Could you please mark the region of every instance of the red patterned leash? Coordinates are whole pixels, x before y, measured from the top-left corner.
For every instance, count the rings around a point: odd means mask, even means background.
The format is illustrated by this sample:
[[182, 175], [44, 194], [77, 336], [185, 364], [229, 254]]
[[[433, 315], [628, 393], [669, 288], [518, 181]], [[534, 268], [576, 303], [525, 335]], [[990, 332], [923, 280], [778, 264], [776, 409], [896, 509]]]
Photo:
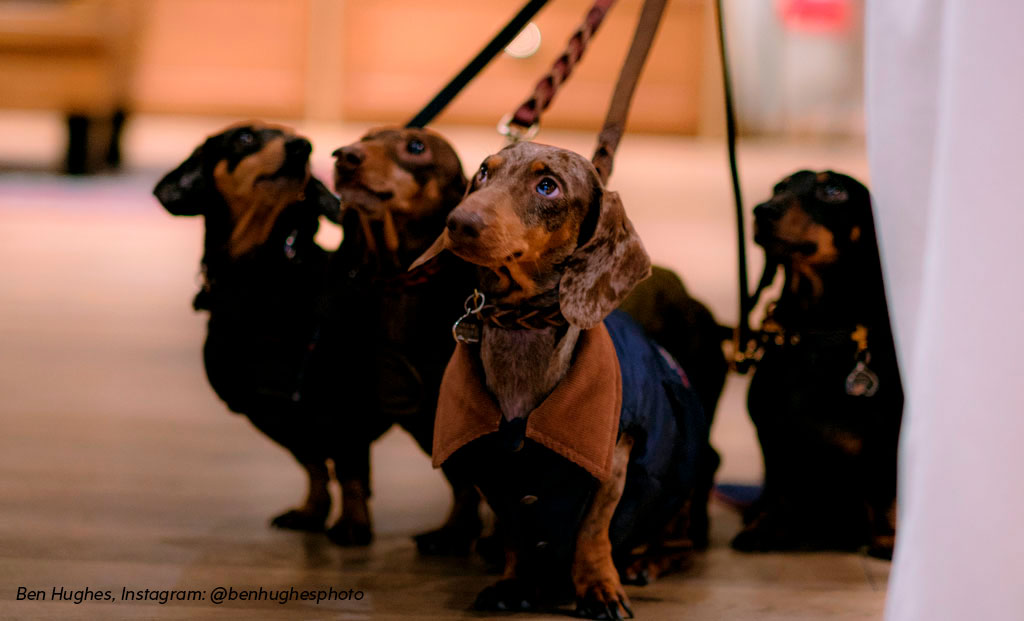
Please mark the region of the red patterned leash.
[[499, 132], [513, 141], [530, 139], [537, 134], [541, 114], [547, 109], [561, 86], [568, 78], [585, 51], [589, 42], [616, 0], [595, 0], [580, 26], [571, 37], [563, 54], [557, 58], [549, 72], [538, 82], [529, 98], [521, 104], [515, 112], [503, 118], [498, 126]]

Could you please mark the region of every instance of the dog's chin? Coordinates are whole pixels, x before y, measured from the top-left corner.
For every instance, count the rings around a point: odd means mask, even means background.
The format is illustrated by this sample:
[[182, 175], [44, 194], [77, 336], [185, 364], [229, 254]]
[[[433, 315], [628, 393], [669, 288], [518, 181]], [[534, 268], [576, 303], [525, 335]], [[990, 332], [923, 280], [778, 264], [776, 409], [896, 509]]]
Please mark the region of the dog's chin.
[[371, 219], [383, 219], [387, 209], [388, 202], [392, 200], [395, 194], [391, 191], [385, 190], [381, 191], [373, 190], [361, 185], [336, 185], [335, 190], [339, 196], [342, 206], [355, 208], [363, 215]]
[[482, 248], [478, 244], [449, 239], [447, 249], [460, 259], [479, 266], [497, 269], [506, 263], [506, 256], [495, 256], [493, 252], [489, 252]]
[[818, 245], [815, 241], [792, 240], [761, 232], [755, 230], [754, 241], [763, 248], [768, 257], [778, 262], [788, 262], [807, 258], [814, 255], [818, 249]]

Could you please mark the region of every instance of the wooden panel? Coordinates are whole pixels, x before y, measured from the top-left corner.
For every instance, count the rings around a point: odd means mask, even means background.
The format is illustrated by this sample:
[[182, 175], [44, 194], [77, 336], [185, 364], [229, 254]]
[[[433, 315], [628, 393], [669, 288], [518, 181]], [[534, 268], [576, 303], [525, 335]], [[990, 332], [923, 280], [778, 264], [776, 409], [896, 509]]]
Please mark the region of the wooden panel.
[[133, 57], [131, 52], [135, 31], [134, 25], [139, 6], [126, 0], [69, 0], [62, 2], [38, 3], [5, 3], [1, 5], [0, 38], [0, 106], [21, 108], [45, 108], [82, 114], [107, 115], [116, 107], [123, 105], [129, 91]]
[[214, 114], [301, 117], [304, 111], [309, 0], [148, 0], [148, 9], [142, 33], [136, 94], [137, 108], [146, 111]]
[[[386, 2], [347, 2], [344, 22], [345, 44], [345, 73], [344, 116], [349, 119], [400, 122], [412, 115], [471, 57], [522, 4], [517, 0], [495, 0], [484, 3], [443, 0], [427, 3], [416, 0], [393, 0]], [[670, 3], [636, 97], [630, 123], [632, 130], [692, 132], [697, 128], [698, 93], [704, 48], [704, 0], [677, 0]], [[541, 49], [533, 57], [518, 60], [502, 53], [441, 117], [444, 122], [493, 123], [520, 103], [561, 51], [591, 2], [585, 0], [549, 4], [535, 20], [543, 35]], [[621, 63], [628, 47], [642, 3], [638, 0], [621, 0], [610, 12], [581, 63], [544, 118], [547, 127], [597, 128], [601, 122]]]

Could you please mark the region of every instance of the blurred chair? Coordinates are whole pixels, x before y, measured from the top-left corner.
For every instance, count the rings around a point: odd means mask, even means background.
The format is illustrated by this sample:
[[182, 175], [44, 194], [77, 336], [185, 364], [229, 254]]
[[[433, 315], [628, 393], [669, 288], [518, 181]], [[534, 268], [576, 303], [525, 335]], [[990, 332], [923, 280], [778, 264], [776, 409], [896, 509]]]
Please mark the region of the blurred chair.
[[66, 114], [68, 131], [66, 171], [75, 175], [120, 165], [120, 134], [126, 115], [134, 60], [139, 8], [145, 3], [134, 0], [0, 0], [0, 107], [55, 110]]

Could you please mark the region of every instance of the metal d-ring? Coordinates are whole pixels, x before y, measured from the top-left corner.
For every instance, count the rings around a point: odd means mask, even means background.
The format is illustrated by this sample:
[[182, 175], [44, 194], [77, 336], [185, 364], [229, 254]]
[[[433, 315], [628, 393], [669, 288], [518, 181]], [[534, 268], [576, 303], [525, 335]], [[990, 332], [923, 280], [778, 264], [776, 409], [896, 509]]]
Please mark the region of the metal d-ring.
[[513, 114], [509, 113], [502, 117], [497, 126], [498, 133], [506, 137], [509, 142], [513, 143], [532, 140], [539, 132], [539, 123], [535, 123], [524, 129], [521, 126], [512, 124]]

